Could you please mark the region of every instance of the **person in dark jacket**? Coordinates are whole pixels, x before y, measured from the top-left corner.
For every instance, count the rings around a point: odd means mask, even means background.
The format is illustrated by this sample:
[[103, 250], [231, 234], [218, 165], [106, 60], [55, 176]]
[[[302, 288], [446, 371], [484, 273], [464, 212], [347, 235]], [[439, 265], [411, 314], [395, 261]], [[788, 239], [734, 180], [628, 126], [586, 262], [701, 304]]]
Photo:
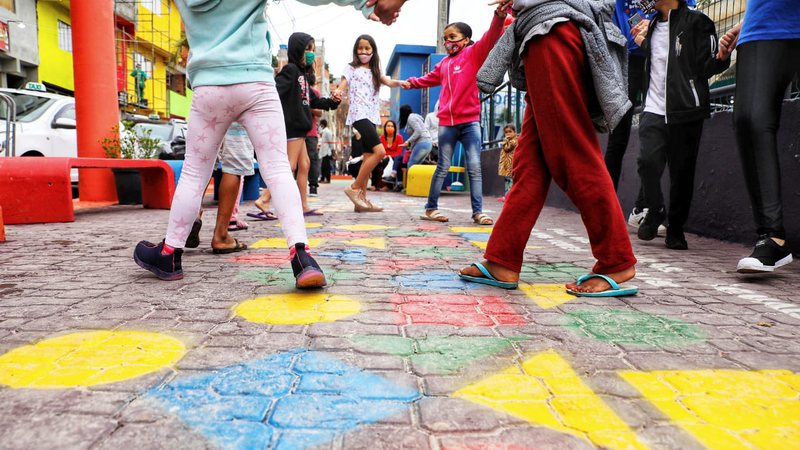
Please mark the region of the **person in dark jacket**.
[[313, 123], [312, 108], [317, 109], [330, 110], [338, 108], [339, 102], [332, 99], [318, 97], [309, 84], [308, 80], [313, 78], [315, 51], [315, 43], [313, 38], [305, 33], [298, 32], [291, 35], [288, 42], [288, 62], [275, 77], [276, 85], [282, 106], [287, 135], [287, 150], [292, 171], [296, 173], [296, 179], [305, 215], [319, 215], [319, 213], [309, 207], [307, 199], [307, 190], [310, 161], [305, 144], [305, 137], [311, 131]]
[[[701, 12], [689, 9], [684, 0], [641, 1], [652, 6], [659, 12], [652, 21], [644, 20], [632, 31], [636, 43], [646, 54], [644, 78], [644, 105], [639, 128], [641, 147], [638, 168], [648, 212], [638, 230], [638, 238], [649, 241], [656, 237], [659, 225], [668, 218], [666, 245], [668, 249], [688, 250], [683, 228], [688, 218], [692, 198], [696, 163], [704, 120], [710, 116], [709, 87], [708, 78], [725, 70], [731, 63], [715, 59], [718, 48], [714, 22]], [[670, 206], [667, 214], [659, 181], [667, 164], [670, 169]]]

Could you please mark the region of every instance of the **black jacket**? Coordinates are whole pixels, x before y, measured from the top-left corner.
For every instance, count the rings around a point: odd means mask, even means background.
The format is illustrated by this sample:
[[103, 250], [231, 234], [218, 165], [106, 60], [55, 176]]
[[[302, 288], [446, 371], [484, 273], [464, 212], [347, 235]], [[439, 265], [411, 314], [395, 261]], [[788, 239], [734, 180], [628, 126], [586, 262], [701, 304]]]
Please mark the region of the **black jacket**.
[[[701, 12], [689, 9], [685, 2], [681, 1], [679, 8], [670, 11], [669, 22], [669, 48], [666, 79], [666, 123], [683, 123], [703, 119], [710, 117], [710, 98], [708, 78], [725, 70], [730, 66], [730, 59], [720, 61], [715, 58], [718, 48], [717, 36], [713, 21]], [[646, 55], [643, 92], [645, 103], [649, 86], [651, 65], [650, 56], [651, 52], [650, 40], [658, 19], [653, 19], [649, 26], [647, 37], [640, 46]]]
[[309, 75], [301, 64], [305, 59], [305, 49], [312, 37], [304, 33], [295, 33], [290, 36], [288, 47], [288, 62], [275, 77], [276, 85], [280, 98], [286, 126], [287, 139], [304, 137], [312, 130], [313, 119], [310, 108], [329, 110], [336, 109], [340, 103], [328, 98], [319, 98], [310, 86], [307, 79]]

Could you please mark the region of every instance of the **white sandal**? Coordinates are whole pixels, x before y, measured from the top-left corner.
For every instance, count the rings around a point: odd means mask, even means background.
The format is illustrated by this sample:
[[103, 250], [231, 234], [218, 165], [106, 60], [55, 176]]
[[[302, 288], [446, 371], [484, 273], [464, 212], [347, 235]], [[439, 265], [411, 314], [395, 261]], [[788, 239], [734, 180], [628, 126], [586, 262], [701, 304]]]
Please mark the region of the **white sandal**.
[[440, 222], [448, 222], [449, 218], [445, 216], [438, 210], [428, 210], [424, 214], [420, 216], [420, 219], [424, 220]]
[[487, 215], [483, 213], [478, 213], [480, 214], [474, 214], [472, 217], [473, 221], [477, 224], [482, 225], [493, 225], [493, 219]]

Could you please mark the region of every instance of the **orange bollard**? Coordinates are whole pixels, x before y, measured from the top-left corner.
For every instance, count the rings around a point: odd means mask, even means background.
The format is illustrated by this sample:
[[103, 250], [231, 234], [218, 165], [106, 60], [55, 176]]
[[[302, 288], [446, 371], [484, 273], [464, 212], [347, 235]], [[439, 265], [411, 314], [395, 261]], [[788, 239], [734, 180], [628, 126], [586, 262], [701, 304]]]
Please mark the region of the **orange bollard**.
[[[83, 0], [71, 2], [70, 9], [73, 45], [73, 61], [75, 85], [78, 157], [107, 157], [100, 143], [103, 137], [110, 137], [113, 126], [118, 124], [119, 117], [117, 83], [114, 20], [114, 3], [107, 0]], [[105, 169], [80, 169], [79, 182], [80, 199], [84, 201], [117, 201], [112, 171]]]

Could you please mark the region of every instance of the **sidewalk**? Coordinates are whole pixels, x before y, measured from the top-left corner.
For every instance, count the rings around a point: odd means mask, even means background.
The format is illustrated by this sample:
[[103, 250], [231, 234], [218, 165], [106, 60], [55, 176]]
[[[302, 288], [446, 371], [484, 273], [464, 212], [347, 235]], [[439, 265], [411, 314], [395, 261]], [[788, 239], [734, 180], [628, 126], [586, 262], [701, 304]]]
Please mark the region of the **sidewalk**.
[[[251, 229], [234, 234], [252, 249], [232, 255], [213, 255], [209, 248], [216, 206], [207, 203], [200, 248], [184, 253], [185, 280], [164, 283], [136, 266], [131, 256], [136, 241], [161, 239], [169, 212], [120, 206], [78, 211], [75, 223], [6, 226], [7, 243], [0, 243], [0, 448], [194, 449], [198, 448], [515, 450], [532, 449], [790, 449], [800, 443], [800, 262], [767, 277], [742, 277], [734, 272], [736, 263], [750, 248], [689, 235], [689, 252], [668, 251], [660, 239], [644, 243], [631, 234], [638, 259], [639, 296], [616, 299], [578, 299], [564, 293], [563, 284], [586, 272], [594, 263], [579, 215], [547, 207], [530, 240], [520, 290], [508, 291], [460, 282], [455, 271], [480, 257], [491, 228], [471, 224], [468, 194], [445, 194], [441, 205], [452, 221], [444, 225], [418, 219], [424, 200], [390, 193], [371, 194], [385, 212], [357, 215], [342, 192], [345, 181], [320, 186], [320, 197], [312, 200], [325, 214], [308, 220], [312, 251], [325, 270], [330, 284], [323, 292], [295, 292], [282, 234], [274, 222], [248, 220]], [[495, 218], [503, 204], [486, 197], [485, 208]], [[249, 201], [242, 212], [256, 211]]]

